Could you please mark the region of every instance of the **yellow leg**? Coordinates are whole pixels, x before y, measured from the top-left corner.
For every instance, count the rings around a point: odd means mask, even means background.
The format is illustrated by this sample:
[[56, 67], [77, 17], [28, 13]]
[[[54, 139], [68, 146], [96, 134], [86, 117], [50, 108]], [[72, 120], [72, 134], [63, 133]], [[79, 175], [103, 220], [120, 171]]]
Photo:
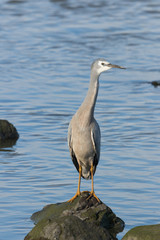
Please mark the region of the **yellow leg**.
[[81, 178], [82, 168], [83, 167], [79, 166], [79, 177], [78, 186], [77, 193], [69, 200], [66, 202], [72, 202], [73, 201], [81, 194], [80, 189]]
[[87, 199], [87, 200], [92, 197], [92, 196], [96, 198], [99, 203], [100, 201], [100, 200], [96, 195], [94, 191], [94, 187], [93, 176], [93, 164], [92, 164], [90, 169], [91, 173], [92, 187], [90, 194], [90, 195]]

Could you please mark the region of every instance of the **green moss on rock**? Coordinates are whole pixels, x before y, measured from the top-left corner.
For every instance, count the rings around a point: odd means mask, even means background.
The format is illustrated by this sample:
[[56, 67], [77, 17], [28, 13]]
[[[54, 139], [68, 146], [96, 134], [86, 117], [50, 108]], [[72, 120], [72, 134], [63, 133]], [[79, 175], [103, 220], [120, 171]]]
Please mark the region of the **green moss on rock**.
[[123, 238], [121, 239], [124, 240], [159, 240], [160, 238], [160, 224], [156, 224], [158, 225], [153, 225], [139, 226], [134, 228], [127, 232]]
[[31, 231], [25, 238], [25, 240], [86, 240], [90, 239], [95, 240], [99, 239], [103, 240], [107, 240], [111, 239], [116, 240], [116, 234], [124, 230], [124, 222], [113, 213], [111, 209], [101, 202], [100, 203], [93, 197], [88, 199], [88, 193], [82, 193], [82, 195], [76, 199], [71, 203], [66, 202], [57, 204], [52, 204], [45, 207], [39, 212], [33, 214], [31, 218], [35, 223], [36, 225]]

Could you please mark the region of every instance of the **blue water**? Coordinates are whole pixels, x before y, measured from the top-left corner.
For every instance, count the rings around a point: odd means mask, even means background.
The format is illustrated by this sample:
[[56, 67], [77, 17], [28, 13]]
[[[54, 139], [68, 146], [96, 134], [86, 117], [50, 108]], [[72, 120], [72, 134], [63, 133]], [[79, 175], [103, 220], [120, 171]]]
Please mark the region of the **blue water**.
[[[7, 119], [15, 125], [20, 135], [16, 145], [12, 147], [0, 149], [0, 240], [22, 240], [33, 227], [30, 216], [47, 204], [65, 201], [71, 198], [76, 192], [78, 180], [78, 174], [71, 161], [67, 144], [67, 130], [69, 121], [83, 100], [87, 91], [92, 61], [101, 56], [113, 63], [125, 66], [127, 70], [114, 69], [102, 74], [100, 78], [100, 87], [95, 116], [100, 126], [102, 135], [101, 158], [95, 176], [95, 190], [98, 197], [112, 209], [126, 224], [124, 232], [119, 235], [119, 240], [131, 228], [138, 225], [155, 224], [159, 223], [160, 215], [160, 176], [160, 152], [159, 148], [160, 140], [160, 87], [154, 88], [149, 82], [160, 80], [159, 58], [160, 54], [160, 5], [158, 0], [148, 1], [133, 1], [125, 0], [103, 1], [47, 0], [1, 0], [0, 11], [0, 119]], [[92, 182], [82, 180], [82, 190], [89, 190]]]

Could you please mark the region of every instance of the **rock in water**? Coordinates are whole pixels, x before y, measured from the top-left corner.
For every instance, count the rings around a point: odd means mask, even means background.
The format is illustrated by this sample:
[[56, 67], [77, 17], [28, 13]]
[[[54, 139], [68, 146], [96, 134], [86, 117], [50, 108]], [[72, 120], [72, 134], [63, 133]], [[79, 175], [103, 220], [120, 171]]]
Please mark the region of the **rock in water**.
[[13, 125], [14, 124], [12, 124], [6, 120], [0, 120], [0, 147], [9, 147], [14, 145], [19, 137], [19, 135], [16, 129]]
[[128, 231], [125, 235], [122, 240], [159, 240], [160, 238], [160, 224], [156, 224], [158, 225], [153, 225], [139, 226], [132, 229]]
[[155, 87], [156, 87], [160, 86], [160, 81], [152, 81], [151, 84]]
[[101, 202], [97, 202], [96, 198], [92, 197], [88, 199], [89, 193], [84, 191], [80, 196], [75, 199], [71, 204], [67, 202], [47, 205], [40, 211], [33, 214], [31, 218], [35, 223], [36, 225], [27, 235], [24, 240], [91, 240], [89, 239], [96, 240], [117, 240], [116, 235], [124, 230], [124, 222], [113, 213], [111, 209]]

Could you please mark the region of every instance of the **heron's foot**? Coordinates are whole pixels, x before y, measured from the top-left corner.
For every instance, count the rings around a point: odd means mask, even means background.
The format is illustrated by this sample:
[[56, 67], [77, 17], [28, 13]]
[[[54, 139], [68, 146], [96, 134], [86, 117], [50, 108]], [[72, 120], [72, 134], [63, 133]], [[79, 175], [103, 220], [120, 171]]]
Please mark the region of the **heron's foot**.
[[81, 192], [77, 192], [71, 199], [66, 202], [70, 202], [70, 203], [74, 201], [77, 197], [81, 195]]
[[86, 199], [88, 200], [92, 197], [97, 198], [95, 199], [99, 202], [102, 202], [100, 200], [96, 195], [94, 191], [91, 191], [89, 197]]

